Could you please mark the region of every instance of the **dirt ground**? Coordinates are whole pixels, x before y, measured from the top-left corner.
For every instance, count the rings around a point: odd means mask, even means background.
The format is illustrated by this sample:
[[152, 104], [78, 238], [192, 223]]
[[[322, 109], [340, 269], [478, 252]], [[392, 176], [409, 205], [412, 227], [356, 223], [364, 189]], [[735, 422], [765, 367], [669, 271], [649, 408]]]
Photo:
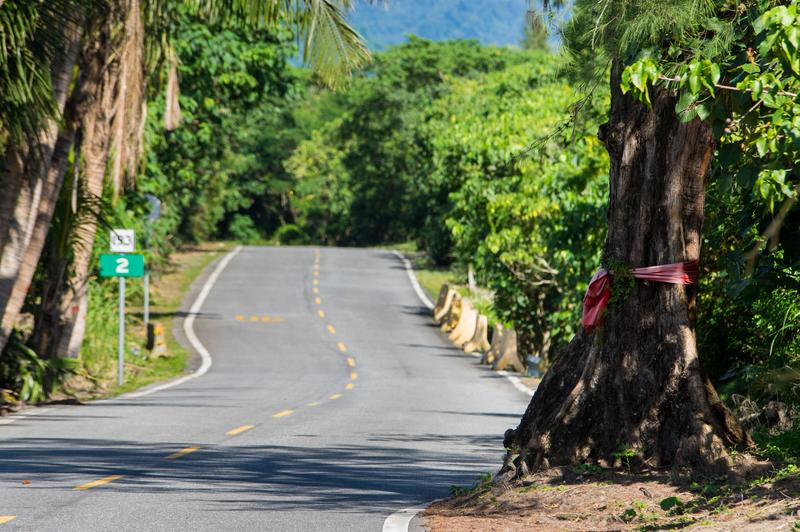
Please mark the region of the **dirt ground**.
[[503, 531], [618, 531], [637, 530], [645, 531], [666, 530], [721, 531], [800, 531], [800, 471], [794, 465], [776, 469], [768, 464], [761, 464], [760, 468], [747, 479], [733, 482], [724, 478], [699, 480], [675, 479], [667, 472], [651, 472], [632, 474], [622, 471], [610, 471], [590, 466], [578, 468], [554, 468], [530, 477], [521, 485], [503, 488], [494, 486], [488, 478], [467, 492], [454, 488], [455, 497], [434, 504], [424, 513], [423, 524], [434, 532]]

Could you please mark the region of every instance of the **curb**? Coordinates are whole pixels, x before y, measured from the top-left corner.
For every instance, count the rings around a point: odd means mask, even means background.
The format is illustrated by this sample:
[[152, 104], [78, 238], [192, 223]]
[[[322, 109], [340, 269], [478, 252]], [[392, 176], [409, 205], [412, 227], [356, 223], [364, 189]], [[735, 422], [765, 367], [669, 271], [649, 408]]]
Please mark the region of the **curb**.
[[[408, 276], [413, 288], [421, 302], [430, 310], [434, 309], [434, 304], [426, 295], [417, 281], [413, 266], [409, 260], [399, 251], [393, 249], [393, 253], [401, 260], [405, 267]], [[522, 383], [518, 376], [512, 374], [506, 371], [500, 371], [496, 372], [510, 381], [513, 386], [519, 391], [530, 397], [534, 395], [535, 389], [527, 386]], [[482, 357], [482, 354], [475, 352], [469, 354], [478, 357]]]

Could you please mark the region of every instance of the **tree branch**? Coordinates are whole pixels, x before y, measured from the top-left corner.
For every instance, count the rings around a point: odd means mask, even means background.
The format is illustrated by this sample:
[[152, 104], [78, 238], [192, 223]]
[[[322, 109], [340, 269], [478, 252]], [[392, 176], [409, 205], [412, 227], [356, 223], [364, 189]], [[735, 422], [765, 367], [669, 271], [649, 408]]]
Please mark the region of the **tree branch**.
[[[746, 89], [742, 90], [732, 86], [720, 84], [715, 84], [715, 88], [723, 90], [733, 91], [740, 92], [752, 92], [752, 89]], [[659, 75], [659, 79], [663, 81], [678, 82], [682, 81], [680, 77], [670, 77], [662, 75]], [[780, 90], [780, 91], [775, 92], [775, 95], [782, 96], [786, 96], [796, 98], [798, 95], [795, 93]], [[764, 88], [763, 91], [768, 93], [771, 91], [767, 88]]]

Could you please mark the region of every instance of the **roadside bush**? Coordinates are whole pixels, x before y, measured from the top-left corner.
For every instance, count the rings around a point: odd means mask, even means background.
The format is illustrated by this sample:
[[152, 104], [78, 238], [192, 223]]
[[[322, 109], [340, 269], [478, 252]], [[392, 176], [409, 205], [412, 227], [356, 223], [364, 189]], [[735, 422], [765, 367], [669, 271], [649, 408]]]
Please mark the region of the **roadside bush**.
[[5, 392], [0, 404], [12, 398], [19, 401], [29, 403], [36, 403], [45, 400], [65, 377], [75, 372], [78, 367], [78, 361], [74, 359], [40, 359], [33, 350], [26, 346], [19, 332], [15, 330], [11, 335], [7, 345], [0, 355], [0, 389]]
[[300, 245], [308, 243], [308, 239], [302, 229], [296, 225], [292, 224], [288, 224], [279, 228], [274, 235], [272, 239], [283, 245]]

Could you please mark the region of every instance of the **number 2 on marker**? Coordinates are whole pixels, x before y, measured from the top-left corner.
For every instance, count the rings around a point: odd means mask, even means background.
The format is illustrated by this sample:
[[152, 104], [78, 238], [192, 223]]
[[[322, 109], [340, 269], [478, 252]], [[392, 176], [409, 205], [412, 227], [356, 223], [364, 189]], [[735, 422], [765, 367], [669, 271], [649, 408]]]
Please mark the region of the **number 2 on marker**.
[[115, 260], [117, 265], [116, 268], [116, 273], [121, 274], [125, 274], [129, 273], [129, 260], [126, 258], [119, 258]]

